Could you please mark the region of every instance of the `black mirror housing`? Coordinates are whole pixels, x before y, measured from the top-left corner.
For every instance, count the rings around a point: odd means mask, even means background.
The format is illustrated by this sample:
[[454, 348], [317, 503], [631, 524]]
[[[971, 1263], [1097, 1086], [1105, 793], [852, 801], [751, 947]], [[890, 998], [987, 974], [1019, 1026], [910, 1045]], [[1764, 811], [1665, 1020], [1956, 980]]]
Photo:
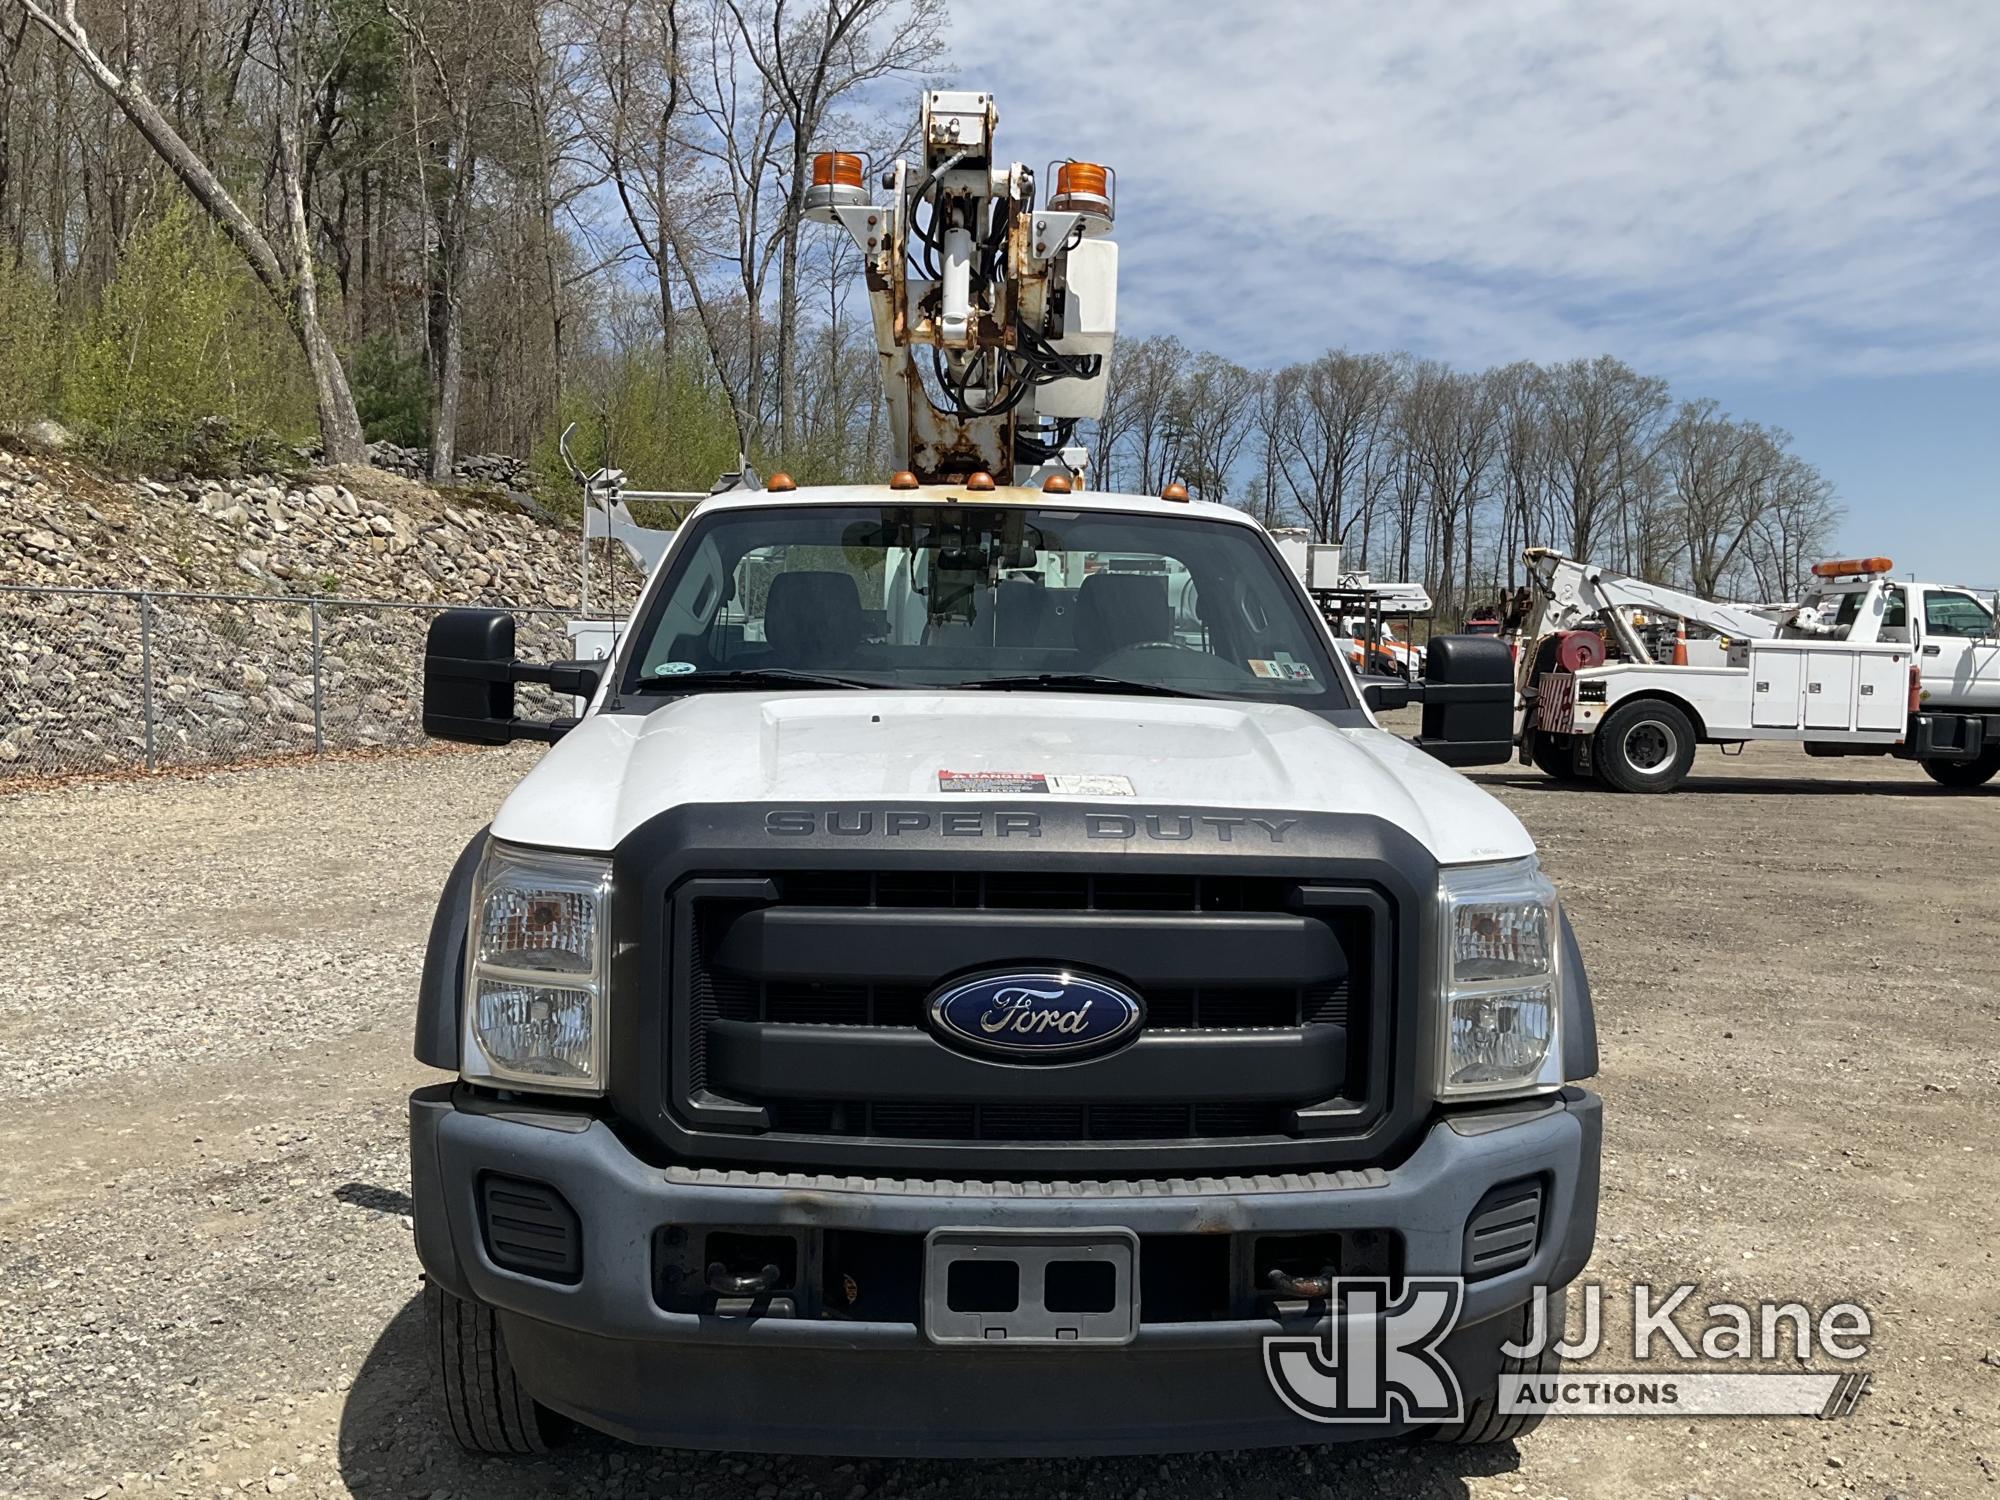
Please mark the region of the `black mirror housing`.
[[604, 666], [603, 662], [565, 661], [540, 665], [518, 662], [515, 657], [515, 620], [503, 611], [452, 609], [435, 618], [426, 636], [422, 729], [432, 738], [470, 744], [499, 745], [522, 739], [554, 741], [574, 726], [574, 719], [523, 720], [516, 715], [515, 684], [524, 681], [544, 684], [561, 693], [588, 699], [596, 692]]
[[453, 608], [433, 619], [426, 637], [422, 726], [427, 736], [454, 742], [496, 745], [514, 740], [515, 697], [512, 671], [515, 649], [515, 621], [508, 612]]
[[1422, 731], [1415, 744], [1440, 760], [1453, 765], [1505, 764], [1512, 757], [1514, 737], [1514, 660], [1507, 642], [1492, 636], [1450, 635], [1434, 638], [1427, 647], [1422, 695], [1424, 705]]

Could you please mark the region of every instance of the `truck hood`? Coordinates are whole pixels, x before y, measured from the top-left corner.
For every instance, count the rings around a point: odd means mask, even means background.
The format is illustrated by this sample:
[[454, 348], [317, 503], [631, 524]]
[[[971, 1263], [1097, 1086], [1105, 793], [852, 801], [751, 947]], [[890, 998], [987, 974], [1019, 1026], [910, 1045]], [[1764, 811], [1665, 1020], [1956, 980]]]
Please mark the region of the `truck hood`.
[[978, 805], [1014, 799], [1012, 791], [942, 791], [940, 772], [1099, 778], [1087, 791], [1035, 793], [1134, 813], [1163, 807], [1374, 815], [1393, 823], [1426, 845], [1440, 864], [1486, 861], [1532, 854], [1533, 843], [1515, 816], [1487, 792], [1380, 728], [1339, 728], [1301, 709], [1285, 706], [1022, 692], [833, 691], [769, 693], [704, 693], [670, 701], [644, 716], [594, 713], [551, 749], [505, 801], [492, 827], [496, 838], [575, 851], [608, 852], [638, 825], [678, 805], [724, 803], [815, 808], [837, 803]]

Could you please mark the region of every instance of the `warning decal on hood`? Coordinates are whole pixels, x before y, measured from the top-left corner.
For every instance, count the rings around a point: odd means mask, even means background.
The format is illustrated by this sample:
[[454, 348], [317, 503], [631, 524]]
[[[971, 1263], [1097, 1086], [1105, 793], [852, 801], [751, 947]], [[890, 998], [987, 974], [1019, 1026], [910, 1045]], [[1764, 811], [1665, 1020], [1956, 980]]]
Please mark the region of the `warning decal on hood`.
[[940, 792], [995, 795], [1042, 794], [1131, 797], [1135, 794], [1130, 778], [1120, 775], [1087, 774], [1083, 775], [1009, 771], [958, 771], [941, 769], [936, 773]]

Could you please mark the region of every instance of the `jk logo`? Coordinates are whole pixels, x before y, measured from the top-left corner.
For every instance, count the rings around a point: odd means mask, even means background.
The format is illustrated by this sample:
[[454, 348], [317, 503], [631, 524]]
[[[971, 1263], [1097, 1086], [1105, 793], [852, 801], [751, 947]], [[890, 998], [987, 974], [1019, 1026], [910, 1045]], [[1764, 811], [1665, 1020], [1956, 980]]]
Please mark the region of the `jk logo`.
[[1455, 1324], [1464, 1299], [1464, 1282], [1457, 1278], [1408, 1278], [1394, 1299], [1384, 1278], [1338, 1278], [1329, 1304], [1336, 1312], [1321, 1335], [1269, 1336], [1262, 1341], [1266, 1374], [1279, 1398], [1298, 1415], [1318, 1423], [1406, 1423], [1454, 1422], [1462, 1419], [1462, 1395], [1456, 1376], [1437, 1348]]

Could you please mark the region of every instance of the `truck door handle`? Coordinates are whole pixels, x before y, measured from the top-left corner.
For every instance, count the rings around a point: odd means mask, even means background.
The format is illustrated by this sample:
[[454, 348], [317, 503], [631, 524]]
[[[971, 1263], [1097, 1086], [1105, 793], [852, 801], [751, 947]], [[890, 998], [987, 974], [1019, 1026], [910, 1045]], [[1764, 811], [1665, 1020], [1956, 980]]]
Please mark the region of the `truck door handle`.
[[1922, 647], [1922, 654], [1926, 656], [1935, 656], [1939, 655], [1941, 651], [1941, 647], [1936, 644], [1927, 644]]

